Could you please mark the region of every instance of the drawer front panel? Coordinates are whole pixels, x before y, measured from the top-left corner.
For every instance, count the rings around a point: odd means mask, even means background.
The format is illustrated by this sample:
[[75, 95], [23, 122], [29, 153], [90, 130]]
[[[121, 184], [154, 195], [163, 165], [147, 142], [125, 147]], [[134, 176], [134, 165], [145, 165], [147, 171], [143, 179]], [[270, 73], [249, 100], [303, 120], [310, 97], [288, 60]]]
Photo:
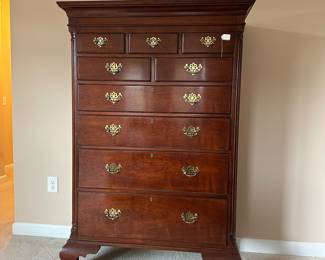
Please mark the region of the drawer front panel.
[[221, 87], [211, 86], [213, 87], [193, 86], [180, 87], [174, 86], [123, 86], [101, 85], [79, 85], [79, 110], [92, 111], [118, 111], [141, 112], [168, 112], [172, 113], [176, 112], [183, 113], [230, 113], [231, 105], [231, 87]]
[[125, 35], [123, 34], [115, 34], [101, 33], [99, 34], [78, 34], [77, 37], [77, 48], [78, 52], [83, 53], [124, 53], [125, 51]]
[[156, 77], [156, 81], [201, 81], [224, 82], [232, 82], [233, 69], [232, 58], [157, 58], [155, 61]]
[[230, 40], [222, 40], [222, 33], [183, 33], [183, 39], [182, 52], [185, 53], [232, 53], [234, 49], [234, 41], [232, 34]]
[[[122, 238], [150, 240], [163, 240], [216, 245], [224, 245], [226, 238], [226, 211], [227, 205], [226, 200], [216, 199], [207, 199], [149, 195], [79, 192], [78, 198], [79, 202], [78, 211], [79, 236], [86, 238], [94, 238], [98, 240], [117, 237]], [[185, 224], [184, 220], [190, 222]]]
[[81, 80], [89, 80], [126, 81], [150, 81], [150, 58], [122, 58], [118, 57], [112, 58], [109, 57], [105, 58], [79, 57], [78, 60], [78, 78]]
[[227, 194], [228, 172], [228, 157], [225, 155], [211, 154], [170, 152], [136, 151], [119, 151], [97, 150], [80, 149], [79, 156], [79, 187], [89, 188], [132, 189], [140, 189], [163, 190], [176, 191], [199, 192], [205, 192], [219, 194]]
[[229, 146], [229, 130], [230, 126], [229, 119], [203, 118], [172, 118], [156, 117], [100, 116], [79, 116], [79, 145], [101, 146], [159, 148], [200, 150], [223, 151], [228, 150]]
[[130, 37], [129, 52], [132, 53], [171, 53], [169, 54], [177, 53], [178, 43], [178, 35], [176, 34], [157, 34], [153, 33], [155, 34], [131, 34]]

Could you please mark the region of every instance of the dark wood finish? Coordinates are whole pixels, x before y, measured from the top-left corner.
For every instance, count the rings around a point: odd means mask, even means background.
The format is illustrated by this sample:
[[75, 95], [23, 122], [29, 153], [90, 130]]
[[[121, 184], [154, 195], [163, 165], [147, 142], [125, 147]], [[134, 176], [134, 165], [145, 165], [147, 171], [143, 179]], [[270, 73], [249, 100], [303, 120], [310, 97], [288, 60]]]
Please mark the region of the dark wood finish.
[[[125, 58], [117, 57], [113, 58], [109, 57], [105, 58], [79, 57], [78, 60], [78, 78], [81, 80], [108, 80], [125, 81], [129, 80], [136, 81], [150, 81], [150, 58]], [[121, 63], [123, 67], [121, 71], [115, 75], [112, 74], [105, 69], [105, 65], [108, 63]]]
[[[139, 54], [142, 53], [173, 53], [177, 53], [178, 49], [178, 34], [177, 34], [155, 33], [153, 34], [130, 34], [129, 43], [129, 53]], [[159, 37], [161, 41], [157, 46], [153, 48], [147, 44], [146, 39], [152, 37]]]
[[[73, 102], [73, 226], [70, 239], [62, 250], [60, 256], [64, 260], [75, 260], [78, 256], [96, 252], [101, 245], [201, 252], [204, 260], [219, 259], [240, 259], [235, 240], [236, 200], [236, 180], [242, 38], [246, 17], [255, 0], [112, 0], [104, 1], [58, 2], [68, 15], [72, 42]], [[199, 222], [190, 225], [182, 222], [179, 210], [189, 210], [199, 213]], [[195, 164], [201, 169], [197, 176], [190, 178], [183, 175], [180, 169], [184, 163]], [[121, 207], [122, 213], [120, 218], [112, 222], [106, 219], [103, 210], [110, 207]], [[121, 172], [115, 176], [105, 173], [104, 165], [110, 161], [123, 164]], [[184, 71], [184, 64], [193, 62], [202, 64], [203, 70], [195, 76]], [[122, 133], [113, 137], [105, 132], [104, 126], [112, 123], [122, 124]], [[202, 129], [198, 136], [190, 138], [183, 135], [182, 128], [189, 125], [198, 126]], [[192, 106], [182, 99], [186, 91], [201, 95], [201, 102]], [[121, 73], [113, 75], [106, 71], [105, 64], [113, 62], [124, 64]], [[113, 104], [104, 99], [105, 94], [112, 91], [120, 92], [124, 95], [120, 102]], [[149, 47], [144, 41], [147, 36], [159, 36], [162, 40], [156, 48]], [[109, 44], [101, 48], [95, 46], [92, 39], [96, 36], [109, 37]], [[209, 34], [218, 40], [208, 48], [201, 44], [200, 39]], [[220, 41], [223, 33], [231, 33], [231, 41]]]
[[[233, 69], [232, 58], [202, 58], [194, 57], [192, 58], [157, 58], [155, 61], [155, 71], [156, 75], [155, 80], [158, 81], [203, 81], [226, 82], [231, 82]], [[194, 63], [201, 64], [203, 68], [200, 72], [195, 75], [192, 75], [184, 69], [184, 65]]]
[[[125, 35], [121, 33], [95, 33], [97, 34], [91, 33], [93, 34], [78, 34], [77, 37], [77, 44], [78, 52], [83, 53], [124, 53], [125, 51]], [[101, 47], [95, 45], [93, 41], [95, 37], [104, 37], [108, 40], [107, 44]]]
[[[182, 51], [184, 54], [187, 53], [222, 53], [220, 54], [227, 53], [232, 53], [234, 50], [234, 34], [233, 36], [231, 32], [226, 32], [224, 33], [231, 34], [231, 40], [229, 41], [225, 41], [221, 39], [221, 37], [223, 33], [215, 33], [207, 32], [205, 33], [185, 33], [183, 34], [182, 45]], [[207, 36], [216, 37], [216, 42], [212, 45], [208, 47], [207, 47], [200, 42], [201, 38]]]
[[[210, 113], [229, 114], [231, 110], [231, 87], [227, 86], [147, 86], [129, 86], [107, 85], [79, 85], [79, 98], [78, 109], [84, 111], [116, 111], [141, 112], [192, 113]], [[201, 95], [201, 100], [199, 103], [192, 105], [185, 102], [183, 97], [186, 93], [188, 95], [192, 93]], [[114, 104], [108, 101], [105, 98], [106, 93], [113, 93], [112, 92], [120, 93], [123, 95], [122, 100]], [[168, 106], [165, 105], [167, 101]]]
[[[229, 130], [230, 125], [228, 119], [210, 118], [196, 118], [158, 117], [108, 116], [79, 116], [79, 145], [89, 146], [130, 147], [160, 148], [204, 150], [209, 151], [227, 151], [229, 147]], [[197, 136], [191, 137], [186, 136], [183, 132], [183, 128], [188, 126], [200, 127], [200, 132]], [[105, 131], [105, 125], [117, 124], [122, 127], [121, 131], [118, 135], [113, 136]]]
[[[227, 194], [228, 174], [228, 167], [229, 163], [228, 156], [215, 154], [186, 153], [178, 152], [130, 151], [117, 151], [81, 149], [79, 153], [79, 187], [84, 188], [97, 188], [124, 189], [128, 190], [137, 189], [147, 190], [146, 189], [171, 191], [204, 192], [218, 194]], [[108, 174], [104, 166], [108, 163], [114, 163], [121, 164], [122, 168], [120, 173], [116, 175]], [[199, 172], [197, 176], [191, 177], [186, 176], [182, 171], [183, 166], [195, 166], [199, 168]]]
[[[216, 199], [193, 199], [184, 197], [162, 196], [153, 195], [149, 196], [130, 193], [125, 194], [107, 193], [101, 193], [79, 192], [79, 221], [80, 225], [79, 232], [80, 236], [86, 239], [90, 237], [99, 240], [105, 240], [106, 237], [116, 237], [132, 239], [136, 239], [177, 241], [193, 243], [197, 240], [204, 244], [221, 245], [225, 245], [226, 239], [226, 200]], [[181, 218], [181, 213], [190, 211], [199, 215], [197, 222], [193, 224], [187, 224]], [[104, 211], [111, 208], [120, 209], [122, 213], [118, 219], [114, 220], [108, 220], [105, 216]]]

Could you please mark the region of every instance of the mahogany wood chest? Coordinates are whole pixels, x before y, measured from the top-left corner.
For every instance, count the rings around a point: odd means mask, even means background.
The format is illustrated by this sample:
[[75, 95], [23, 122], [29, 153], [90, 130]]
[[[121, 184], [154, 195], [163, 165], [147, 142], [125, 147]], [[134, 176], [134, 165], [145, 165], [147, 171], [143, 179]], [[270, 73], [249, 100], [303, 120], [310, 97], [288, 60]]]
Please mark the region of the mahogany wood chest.
[[236, 178], [240, 81], [242, 40], [246, 17], [255, 0], [112, 0], [105, 1], [57, 2], [68, 14], [70, 32], [72, 36], [73, 110], [73, 224], [70, 238], [60, 253], [61, 260], [71, 260], [98, 251], [101, 245], [201, 252], [204, 259], [240, 259], [235, 240]]

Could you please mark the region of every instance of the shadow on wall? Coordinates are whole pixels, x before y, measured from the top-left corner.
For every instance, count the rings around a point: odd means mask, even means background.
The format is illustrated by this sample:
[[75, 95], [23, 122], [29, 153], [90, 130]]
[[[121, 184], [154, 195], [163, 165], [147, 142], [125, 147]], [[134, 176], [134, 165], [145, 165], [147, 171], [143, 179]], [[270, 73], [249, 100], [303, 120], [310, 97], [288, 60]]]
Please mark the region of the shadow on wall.
[[325, 242], [325, 223], [321, 220], [325, 218], [325, 208], [321, 207], [325, 193], [324, 185], [325, 181], [325, 165], [322, 157], [325, 153], [325, 142], [324, 138], [325, 126], [324, 114], [325, 80], [324, 74], [325, 62], [325, 38], [252, 27], [248, 26], [245, 32], [242, 81], [239, 156], [237, 233], [239, 237], [318, 242]]

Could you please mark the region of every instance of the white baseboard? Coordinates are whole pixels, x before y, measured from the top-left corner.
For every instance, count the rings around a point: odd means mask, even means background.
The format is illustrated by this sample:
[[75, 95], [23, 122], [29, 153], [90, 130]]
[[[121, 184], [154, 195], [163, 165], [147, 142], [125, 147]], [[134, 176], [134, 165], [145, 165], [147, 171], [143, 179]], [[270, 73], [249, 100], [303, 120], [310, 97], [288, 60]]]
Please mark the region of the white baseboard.
[[273, 240], [254, 239], [248, 238], [239, 238], [237, 239], [239, 250], [242, 252], [247, 252], [269, 254], [291, 255], [300, 256], [325, 257], [325, 243], [300, 242], [289, 241]]
[[44, 224], [22, 223], [14, 223], [13, 226], [13, 235], [18, 235], [35, 236], [42, 237], [61, 238], [65, 238], [65, 239], [69, 238], [71, 229], [71, 226], [51, 225]]
[[[270, 240], [257, 239], [245, 238], [239, 238], [237, 239], [239, 250], [242, 252], [246, 252], [268, 254], [292, 255], [299, 256], [325, 257], [325, 243], [297, 242], [292, 241]], [[51, 225], [42, 224], [24, 223], [13, 223], [13, 234], [16, 235], [37, 236], [40, 237], [63, 238], [68, 239], [70, 235], [71, 226]]]

